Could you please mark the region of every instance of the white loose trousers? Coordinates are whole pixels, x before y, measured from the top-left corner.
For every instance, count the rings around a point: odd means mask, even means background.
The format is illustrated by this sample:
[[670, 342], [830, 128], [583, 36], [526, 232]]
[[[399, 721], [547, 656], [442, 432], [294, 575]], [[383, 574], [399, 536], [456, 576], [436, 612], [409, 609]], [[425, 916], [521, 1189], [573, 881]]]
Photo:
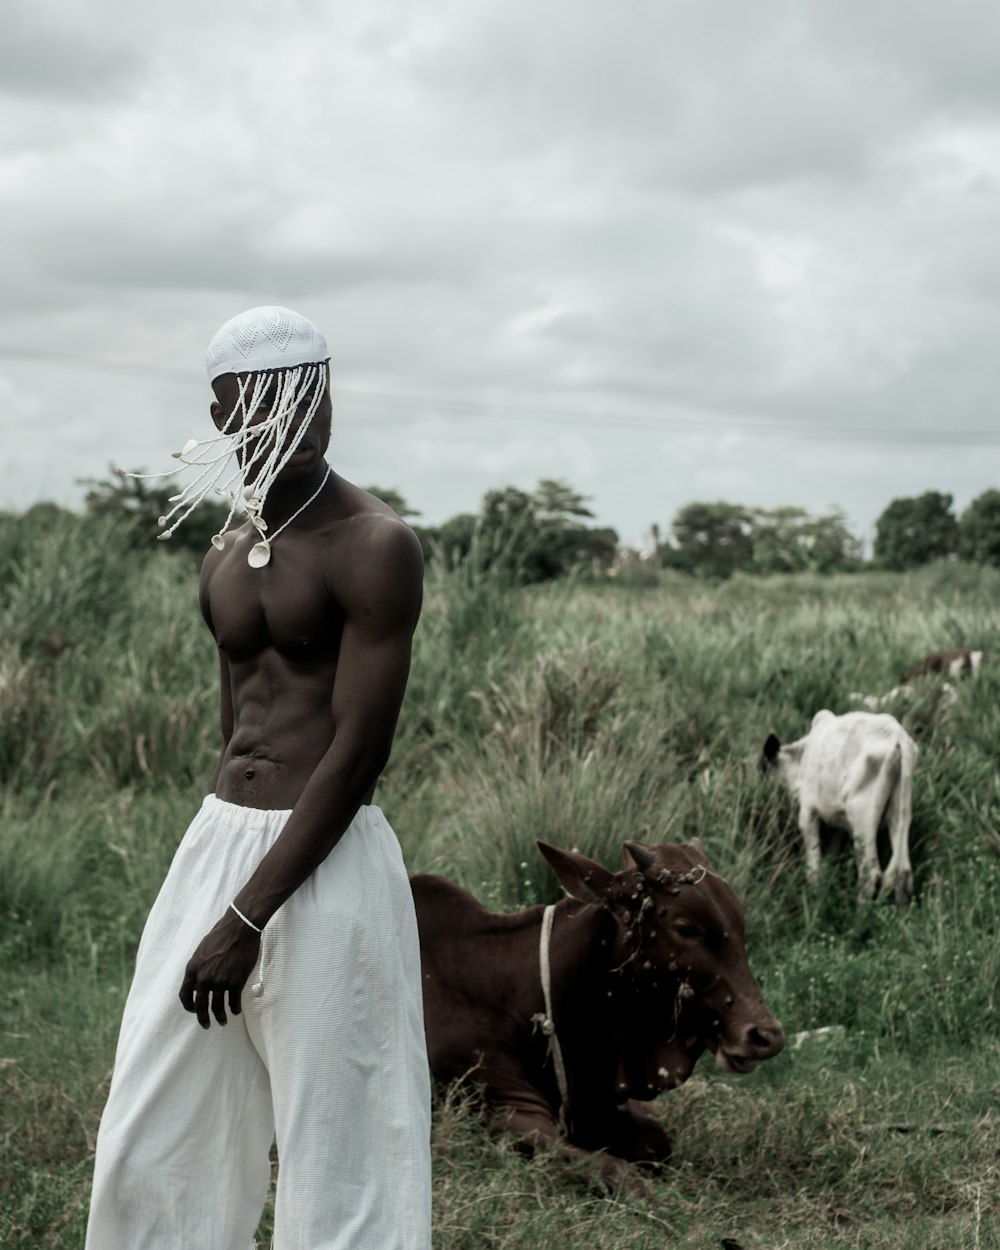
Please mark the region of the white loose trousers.
[[429, 1080], [423, 1027], [418, 939], [411, 891], [396, 838], [378, 806], [364, 806], [328, 857], [274, 915], [262, 934], [260, 957], [242, 995], [242, 1013], [204, 1031], [178, 1000], [186, 963], [279, 834], [290, 813], [242, 808], [208, 795], [179, 847], [142, 934], [133, 983], [125, 1006], [111, 1086], [98, 1137], [86, 1250], [250, 1250], [268, 1190], [270, 1145], [276, 1136], [279, 1161], [273, 1250], [430, 1250]]

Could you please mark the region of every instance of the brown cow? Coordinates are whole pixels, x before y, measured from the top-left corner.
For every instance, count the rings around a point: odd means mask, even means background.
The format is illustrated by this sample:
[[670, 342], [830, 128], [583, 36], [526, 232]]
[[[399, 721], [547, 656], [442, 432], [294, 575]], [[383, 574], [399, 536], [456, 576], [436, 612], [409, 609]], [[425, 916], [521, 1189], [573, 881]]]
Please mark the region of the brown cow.
[[950, 677], [956, 678], [968, 674], [975, 675], [987, 657], [983, 651], [963, 648], [949, 651], [936, 652], [929, 654], [911, 668], [901, 679], [901, 684], [906, 684], [916, 677], [936, 673], [942, 673]]
[[608, 1184], [630, 1183], [624, 1161], [662, 1163], [670, 1156], [670, 1142], [660, 1122], [638, 1106], [687, 1080], [701, 1052], [712, 1050], [721, 1069], [742, 1074], [781, 1051], [785, 1036], [765, 1003], [745, 957], [743, 909], [729, 885], [713, 871], [699, 844], [647, 846], [633, 841], [624, 843], [625, 871], [614, 873], [585, 856], [537, 843], [569, 896], [553, 906], [548, 961], [551, 989], [548, 1005], [542, 983], [543, 906], [512, 914], [490, 913], [466, 890], [438, 876], [412, 878], [421, 944], [425, 1024], [431, 1069], [442, 1083], [464, 1077], [481, 1086], [495, 1125], [516, 1135], [524, 1149], [564, 1135], [573, 1153], [603, 1150], [597, 1165]]

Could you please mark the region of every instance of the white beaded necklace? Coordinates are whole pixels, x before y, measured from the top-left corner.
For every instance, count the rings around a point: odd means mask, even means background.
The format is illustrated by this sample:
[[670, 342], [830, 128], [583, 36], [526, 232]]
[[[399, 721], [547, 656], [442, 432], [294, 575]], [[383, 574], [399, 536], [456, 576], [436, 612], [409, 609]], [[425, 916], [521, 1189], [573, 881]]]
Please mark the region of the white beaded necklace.
[[248, 554], [247, 562], [250, 567], [261, 568], [269, 563], [271, 555], [271, 545], [282, 532], [317, 498], [328, 480], [331, 470], [328, 464], [324, 475], [315, 492], [288, 518], [269, 537], [264, 532], [267, 528], [267, 523], [260, 514], [260, 504], [252, 494], [247, 497], [246, 504], [251, 523], [261, 536], [261, 540], [252, 547]]

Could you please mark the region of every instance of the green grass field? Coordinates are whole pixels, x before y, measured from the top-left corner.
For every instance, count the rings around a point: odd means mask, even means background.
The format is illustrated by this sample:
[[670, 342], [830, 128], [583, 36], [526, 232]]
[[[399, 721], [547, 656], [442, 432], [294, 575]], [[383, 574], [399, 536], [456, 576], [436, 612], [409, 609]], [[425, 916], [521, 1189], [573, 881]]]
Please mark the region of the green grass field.
[[[451, 875], [498, 909], [556, 898], [557, 884], [533, 845], [539, 836], [620, 866], [623, 839], [682, 840], [697, 834], [747, 904], [749, 958], [787, 1034], [840, 1025], [837, 1034], [792, 1046], [748, 1078], [721, 1074], [704, 1059], [689, 1082], [657, 1104], [675, 1139], [675, 1162], [644, 1201], [596, 1193], [587, 1172], [555, 1153], [527, 1161], [483, 1134], [474, 1108], [453, 1094], [438, 1100], [434, 1132], [436, 1250], [526, 1250], [558, 1245], [611, 1249], [862, 1247], [923, 1250], [1000, 1247], [1000, 772], [1000, 665], [965, 684], [951, 717], [940, 715], [932, 686], [902, 716], [920, 746], [911, 837], [918, 893], [912, 907], [856, 906], [850, 856], [828, 857], [818, 894], [806, 889], [792, 801], [755, 769], [764, 736], [799, 737], [816, 709], [848, 710], [850, 690], [887, 691], [913, 661], [932, 649], [972, 645], [1000, 655], [1000, 573], [947, 563], [912, 574], [734, 580], [714, 588], [676, 576], [648, 585], [565, 583], [518, 591], [487, 575], [432, 569], [396, 750], [378, 797], [400, 837], [410, 869]], [[217, 747], [214, 647], [197, 618], [194, 566], [180, 556], [137, 554], [112, 527], [92, 523], [13, 535], [0, 558], [0, 969], [0, 1244], [8, 1250], [82, 1247], [94, 1142], [140, 927], [179, 837], [199, 802]]]

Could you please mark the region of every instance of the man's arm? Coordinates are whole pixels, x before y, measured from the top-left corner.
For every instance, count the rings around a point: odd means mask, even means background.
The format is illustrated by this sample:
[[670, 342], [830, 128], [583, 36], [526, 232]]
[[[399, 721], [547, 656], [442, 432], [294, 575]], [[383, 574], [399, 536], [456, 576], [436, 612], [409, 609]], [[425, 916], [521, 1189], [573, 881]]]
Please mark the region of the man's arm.
[[[233, 901], [241, 913], [257, 927], [262, 929], [281, 904], [313, 873], [343, 835], [386, 764], [408, 676], [412, 636], [420, 611], [422, 588], [422, 557], [418, 539], [406, 525], [388, 519], [367, 517], [352, 549], [350, 569], [337, 572], [338, 598], [345, 615], [332, 698], [333, 740], [306, 785], [280, 835]], [[187, 968], [180, 996], [186, 1009], [196, 1011], [202, 1027], [209, 1027], [209, 1005], [219, 1023], [225, 1023], [225, 997], [234, 1013], [240, 1010], [240, 993], [257, 959], [259, 935], [229, 909], [199, 946]]]

